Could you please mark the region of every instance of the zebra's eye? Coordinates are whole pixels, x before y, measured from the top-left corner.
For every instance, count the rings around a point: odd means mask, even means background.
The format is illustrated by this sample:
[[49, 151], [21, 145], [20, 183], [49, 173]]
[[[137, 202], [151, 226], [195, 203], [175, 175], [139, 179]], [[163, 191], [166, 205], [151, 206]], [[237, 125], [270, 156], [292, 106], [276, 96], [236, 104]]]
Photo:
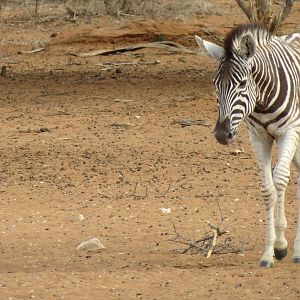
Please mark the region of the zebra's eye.
[[246, 84], [247, 84], [247, 80], [242, 80], [239, 85], [239, 88], [243, 88], [241, 89], [245, 88]]

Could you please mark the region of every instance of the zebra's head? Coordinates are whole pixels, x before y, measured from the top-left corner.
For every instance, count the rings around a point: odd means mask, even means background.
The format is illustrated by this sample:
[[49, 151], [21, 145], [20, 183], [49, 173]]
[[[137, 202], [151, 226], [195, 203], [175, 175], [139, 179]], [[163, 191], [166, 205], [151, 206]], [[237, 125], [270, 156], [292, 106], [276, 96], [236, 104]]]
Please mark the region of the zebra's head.
[[232, 32], [224, 39], [224, 48], [210, 42], [203, 40], [196, 35], [196, 40], [199, 46], [210, 56], [218, 61], [218, 68], [214, 80], [215, 88], [217, 96], [218, 108], [218, 117], [214, 132], [216, 138], [219, 143], [227, 145], [232, 143], [237, 131], [240, 122], [254, 110], [256, 102], [256, 86], [254, 82], [252, 71], [252, 62], [256, 49], [256, 42], [251, 32], [244, 32], [244, 34], [239, 34], [236, 32]]

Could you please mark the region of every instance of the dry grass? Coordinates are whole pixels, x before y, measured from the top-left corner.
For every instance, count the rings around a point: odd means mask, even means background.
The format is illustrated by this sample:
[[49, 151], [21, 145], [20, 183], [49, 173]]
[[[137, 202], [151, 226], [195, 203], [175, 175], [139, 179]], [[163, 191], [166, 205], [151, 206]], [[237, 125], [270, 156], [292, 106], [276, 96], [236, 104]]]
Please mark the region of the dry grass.
[[218, 8], [217, 1], [194, 0], [184, 1], [172, 1], [168, 1], [164, 0], [166, 1], [162, 1], [163, 5], [163, 15], [170, 17], [177, 18], [181, 18], [200, 15], [210, 15], [217, 14], [219, 13]]
[[106, 14], [117, 17], [120, 16], [135, 16], [158, 17], [164, 17], [176, 19], [200, 15], [217, 14], [217, 1], [195, 0], [188, 0], [184, 1], [178, 0], [115, 0], [63, 0], [0, 0], [0, 7], [2, 14], [5, 13], [14, 15], [16, 11], [22, 12], [29, 17], [39, 15], [37, 16], [59, 15], [68, 14], [65, 5], [73, 11], [77, 17], [82, 16], [104, 15]]
[[114, 15], [123, 14], [139, 15], [148, 16], [159, 17], [180, 18], [189, 16], [202, 15], [212, 14], [216, 13], [216, 5], [215, 1], [197, 0], [178, 1], [162, 0], [163, 1], [155, 0], [104, 0], [105, 5], [107, 13]]

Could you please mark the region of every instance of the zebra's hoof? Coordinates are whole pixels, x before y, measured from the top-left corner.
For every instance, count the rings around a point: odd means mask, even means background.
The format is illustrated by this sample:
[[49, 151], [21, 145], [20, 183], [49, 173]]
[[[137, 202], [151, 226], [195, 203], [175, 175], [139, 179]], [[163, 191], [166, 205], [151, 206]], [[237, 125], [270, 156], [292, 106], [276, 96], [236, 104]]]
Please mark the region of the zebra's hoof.
[[296, 256], [292, 258], [292, 262], [296, 264], [300, 264], [300, 257], [298, 256]]
[[259, 262], [259, 267], [264, 268], [270, 268], [274, 267], [274, 263], [272, 261], [262, 260]]
[[276, 259], [278, 260], [282, 260], [283, 258], [287, 256], [287, 248], [283, 249], [279, 249], [281, 250], [274, 248], [274, 254]]

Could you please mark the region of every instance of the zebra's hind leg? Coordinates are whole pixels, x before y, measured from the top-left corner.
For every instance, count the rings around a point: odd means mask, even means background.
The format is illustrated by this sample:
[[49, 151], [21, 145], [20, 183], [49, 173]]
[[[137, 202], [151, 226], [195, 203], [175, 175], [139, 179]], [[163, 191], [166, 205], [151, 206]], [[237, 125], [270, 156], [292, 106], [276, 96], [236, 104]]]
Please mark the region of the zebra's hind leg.
[[287, 227], [287, 223], [285, 215], [284, 199], [285, 195], [285, 191], [288, 180], [290, 174], [289, 169], [286, 168], [285, 163], [281, 164], [278, 162], [274, 170], [273, 179], [274, 177], [274, 185], [276, 186], [277, 194], [276, 212], [275, 223], [275, 231], [276, 237], [274, 243], [274, 255], [277, 260], [281, 260], [287, 256], [287, 251], [288, 243], [285, 237], [285, 231]]
[[[297, 185], [297, 189], [298, 209], [299, 209], [298, 216], [298, 224], [296, 236], [294, 243], [294, 252], [292, 260], [295, 264], [296, 263], [300, 264], [300, 174], [298, 177]], [[298, 146], [298, 148], [294, 157], [293, 161], [299, 173], [300, 171], [300, 146]]]
[[279, 150], [278, 160], [275, 168], [273, 174], [273, 181], [276, 188], [277, 194], [277, 206], [275, 222], [275, 228], [276, 238], [274, 242], [274, 252], [276, 259], [280, 260], [284, 258], [287, 254], [287, 248], [288, 244], [285, 235], [285, 230], [287, 227], [287, 223], [285, 213], [284, 201], [286, 188], [288, 184], [290, 175], [290, 164], [294, 157], [297, 150], [299, 139], [299, 133], [295, 130], [291, 129], [283, 134], [277, 141]]

